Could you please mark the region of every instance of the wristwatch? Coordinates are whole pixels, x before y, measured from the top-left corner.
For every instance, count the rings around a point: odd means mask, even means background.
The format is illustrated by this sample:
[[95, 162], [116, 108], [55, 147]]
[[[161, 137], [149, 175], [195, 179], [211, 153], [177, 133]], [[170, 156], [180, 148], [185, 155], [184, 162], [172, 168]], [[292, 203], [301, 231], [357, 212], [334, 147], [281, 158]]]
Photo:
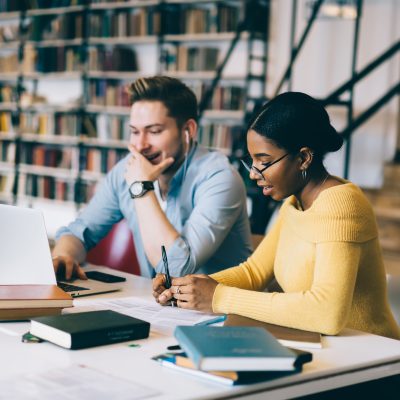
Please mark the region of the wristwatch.
[[150, 190], [154, 190], [154, 185], [152, 181], [135, 181], [130, 185], [129, 190], [132, 199], [133, 199], [141, 197]]

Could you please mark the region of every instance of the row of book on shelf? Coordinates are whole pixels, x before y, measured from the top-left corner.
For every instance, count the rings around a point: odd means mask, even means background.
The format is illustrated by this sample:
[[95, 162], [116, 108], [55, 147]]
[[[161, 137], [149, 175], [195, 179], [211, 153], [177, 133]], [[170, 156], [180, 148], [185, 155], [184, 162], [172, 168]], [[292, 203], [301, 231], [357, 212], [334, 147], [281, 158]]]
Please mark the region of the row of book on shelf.
[[[67, 171], [71, 173], [79, 171], [87, 171], [106, 174], [117, 162], [127, 154], [127, 150], [118, 149], [98, 148], [86, 147], [79, 150], [77, 148], [53, 146], [49, 148], [43, 145], [32, 145], [23, 147], [20, 156], [20, 166], [31, 166], [52, 168], [54, 171]], [[53, 173], [57, 177], [57, 172]], [[12, 161], [9, 157], [8, 162]], [[79, 164], [81, 161], [81, 167]]]
[[[122, 141], [126, 143], [129, 139], [129, 115], [113, 115], [89, 113], [84, 116], [72, 113], [54, 112], [21, 112], [18, 126], [12, 123], [12, 112], [2, 111], [0, 114], [0, 131], [5, 140], [8, 134], [17, 132], [29, 134], [25, 141], [35, 140], [35, 134], [42, 139], [49, 138], [49, 141], [55, 142], [52, 139], [60, 138], [58, 144], [64, 144], [62, 137], [74, 137], [78, 138], [84, 135], [89, 138], [95, 138], [103, 142], [110, 140]], [[200, 126], [197, 140], [205, 146], [215, 148], [227, 148], [240, 138], [242, 127], [239, 125], [227, 125], [211, 121], [207, 121]], [[219, 93], [223, 96], [228, 92], [221, 90]], [[231, 96], [231, 101], [237, 101]]]
[[[0, 68], [3, 73], [11, 73], [19, 71], [23, 74], [71, 72], [82, 72], [85, 64], [82, 57], [82, 51], [80, 47], [71, 45], [64, 45], [40, 47], [36, 47], [32, 44], [25, 44], [21, 64], [18, 57], [17, 49], [13, 52], [0, 55]], [[171, 45], [163, 47], [162, 58], [166, 72], [177, 72], [214, 71], [218, 65], [220, 50], [216, 47], [185, 45]], [[92, 46], [88, 47], [88, 72], [108, 71], [127, 72], [134, 72], [144, 69], [139, 65], [136, 51], [131, 47], [124, 45], [110, 47]]]
[[[235, 30], [240, 18], [241, 11], [240, 7], [222, 3], [216, 4], [209, 3], [202, 6], [194, 4], [190, 8], [171, 4], [165, 5], [162, 11], [157, 7], [132, 7], [113, 9], [91, 10], [88, 17], [89, 36], [106, 38], [111, 37], [124, 37], [144, 36], [164, 34], [185, 34], [230, 32]], [[84, 38], [84, 14], [80, 11], [74, 12], [48, 14], [26, 17], [24, 39], [33, 41]], [[7, 24], [7, 27], [0, 27], [0, 43], [20, 40], [18, 21], [13, 24]]]
[[[89, 105], [116, 106], [129, 107], [130, 103], [128, 85], [117, 80], [105, 79], [89, 79]], [[245, 96], [245, 89], [243, 85], [222, 83], [215, 88], [208, 108], [215, 110], [241, 110], [244, 108]], [[0, 83], [0, 103], [12, 103], [17, 101], [17, 90], [15, 85], [4, 83]], [[22, 93], [21, 102], [23, 107], [47, 106], [47, 101], [45, 97], [41, 96], [35, 96], [26, 90]], [[187, 84], [195, 94], [199, 102], [210, 86], [207, 82], [192, 81]], [[29, 127], [34, 124], [35, 118], [42, 118], [30, 115], [22, 110], [23, 120], [20, 124], [23, 129], [31, 129], [31, 131], [37, 131]], [[9, 120], [9, 113], [0, 112], [0, 120], [1, 126], [10, 126], [5, 120]], [[54, 112], [55, 118], [67, 118], [66, 112]], [[39, 116], [43, 114], [38, 111]], [[74, 117], [79, 119], [79, 116]]]
[[[71, 178], [35, 174], [33, 173], [24, 172], [19, 174], [17, 186], [18, 196], [22, 198], [28, 198], [47, 199], [62, 202], [68, 202], [72, 203], [77, 202], [84, 204], [88, 203], [94, 194], [99, 181], [99, 177], [88, 180], [83, 179], [77, 184], [75, 180]], [[13, 188], [15, 180], [15, 172], [4, 172], [0, 170], [0, 200], [6, 199], [13, 195]]]

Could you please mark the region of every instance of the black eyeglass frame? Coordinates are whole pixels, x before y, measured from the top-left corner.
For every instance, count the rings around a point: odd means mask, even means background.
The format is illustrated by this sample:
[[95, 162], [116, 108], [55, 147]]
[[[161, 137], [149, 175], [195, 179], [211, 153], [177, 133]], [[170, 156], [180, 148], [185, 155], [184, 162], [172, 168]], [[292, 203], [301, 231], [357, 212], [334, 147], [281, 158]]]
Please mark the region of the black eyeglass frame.
[[260, 169], [256, 167], [253, 165], [249, 166], [244, 159], [242, 159], [240, 160], [248, 172], [250, 173], [251, 171], [252, 170], [259, 174], [264, 181], [265, 179], [263, 172], [266, 170], [283, 159], [291, 153], [287, 153], [285, 154], [276, 160], [271, 162], [266, 163], [262, 163], [263, 166], [264, 164], [264, 168]]

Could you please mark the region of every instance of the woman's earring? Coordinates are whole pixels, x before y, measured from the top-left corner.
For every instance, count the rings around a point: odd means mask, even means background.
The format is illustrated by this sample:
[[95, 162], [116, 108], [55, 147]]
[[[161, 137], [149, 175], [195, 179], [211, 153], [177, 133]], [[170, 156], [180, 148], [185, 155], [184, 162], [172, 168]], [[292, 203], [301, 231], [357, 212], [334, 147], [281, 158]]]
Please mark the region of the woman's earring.
[[306, 181], [307, 177], [307, 170], [305, 169], [303, 169], [301, 173], [303, 180]]

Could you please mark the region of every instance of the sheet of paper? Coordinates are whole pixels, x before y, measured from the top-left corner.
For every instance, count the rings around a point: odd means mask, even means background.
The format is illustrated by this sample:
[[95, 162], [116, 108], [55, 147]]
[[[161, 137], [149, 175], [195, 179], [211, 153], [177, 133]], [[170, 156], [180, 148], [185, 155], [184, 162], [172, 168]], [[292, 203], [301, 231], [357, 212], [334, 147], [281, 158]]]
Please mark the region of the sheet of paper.
[[112, 400], [134, 400], [151, 398], [161, 393], [151, 388], [110, 375], [83, 365], [71, 365], [70, 367], [54, 369], [39, 373], [32, 373], [5, 380], [0, 380], [0, 400], [34, 400], [38, 399], [45, 400], [51, 400], [55, 399], [62, 400], [81, 399]]
[[169, 335], [173, 333], [175, 327], [179, 325], [192, 325], [215, 318], [215, 314], [208, 314], [196, 311], [182, 309], [177, 307], [166, 306], [162, 306], [154, 301], [145, 300], [138, 297], [127, 297], [123, 298], [90, 300], [87, 299], [83, 300], [75, 299], [74, 303], [77, 307], [70, 309], [65, 309], [66, 312], [76, 312], [93, 310], [108, 309], [150, 322], [152, 331], [163, 334]]

